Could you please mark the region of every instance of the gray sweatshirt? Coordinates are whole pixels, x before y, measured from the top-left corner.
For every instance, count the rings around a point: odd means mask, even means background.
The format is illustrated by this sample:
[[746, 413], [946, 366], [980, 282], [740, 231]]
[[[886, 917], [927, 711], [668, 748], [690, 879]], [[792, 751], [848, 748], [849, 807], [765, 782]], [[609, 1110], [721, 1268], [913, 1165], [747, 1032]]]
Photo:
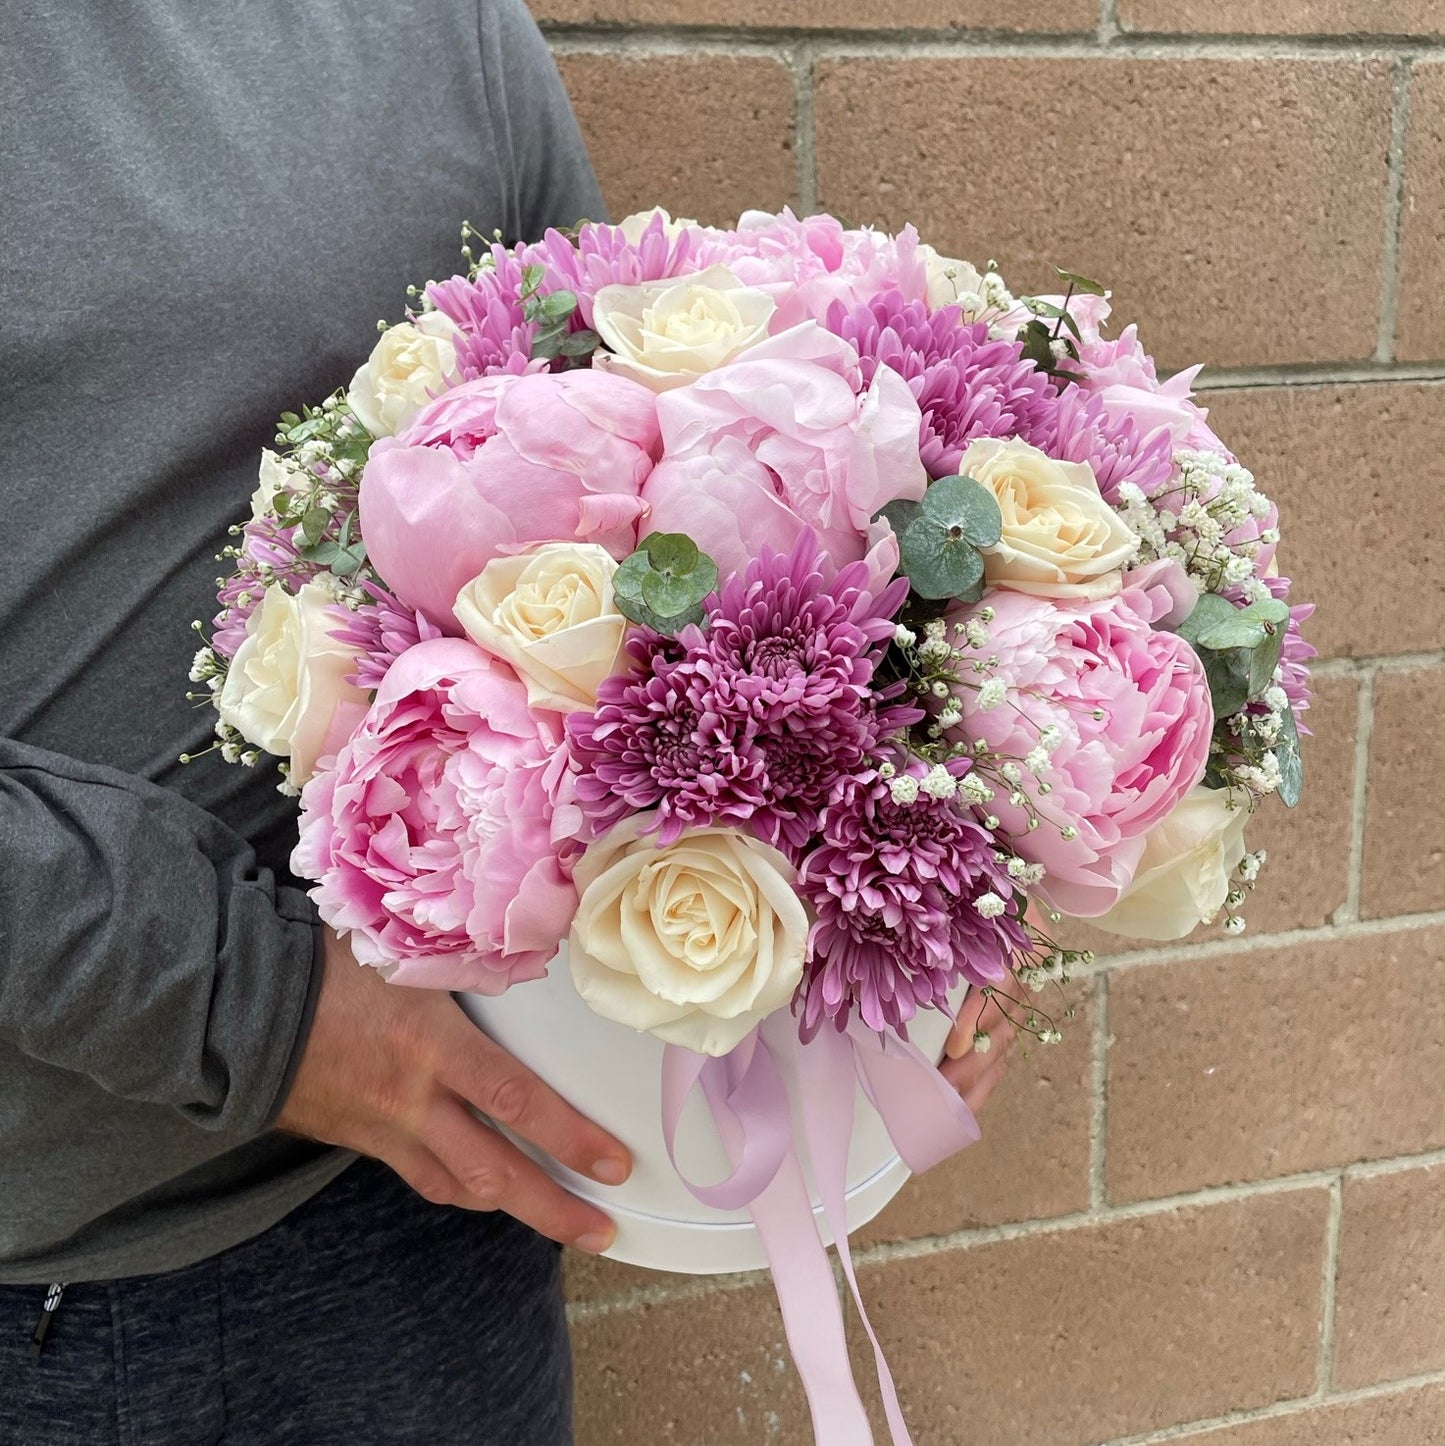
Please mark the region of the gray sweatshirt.
[[323, 1185], [349, 1161], [345, 1153], [269, 1132], [304, 1040], [317, 977], [315, 911], [286, 868], [296, 815], [269, 772], [177, 758], [207, 745], [211, 719], [185, 702], [194, 617], [209, 616], [227, 526], [243, 513], [278, 413], [344, 384], [371, 347], [378, 318], [399, 316], [407, 285], [456, 271], [462, 219], [515, 240], [601, 212], [600, 198], [557, 74], [521, 0], [248, 0], [235, 6], [144, 0], [113, 6], [10, 0], [3, 7], [0, 335], [0, 1283], [75, 1281], [174, 1269], [258, 1234]]

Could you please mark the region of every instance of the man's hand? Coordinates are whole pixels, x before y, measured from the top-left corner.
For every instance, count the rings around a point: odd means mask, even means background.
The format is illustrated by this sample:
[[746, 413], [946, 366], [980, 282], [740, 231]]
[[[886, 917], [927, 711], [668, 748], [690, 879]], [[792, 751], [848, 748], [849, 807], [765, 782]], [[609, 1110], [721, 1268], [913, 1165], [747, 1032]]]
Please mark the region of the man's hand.
[[[986, 998], [980, 989], [971, 988], [966, 998], [945, 1047], [945, 1057], [939, 1069], [963, 1098], [972, 1112], [979, 1111], [1005, 1072], [1008, 1052], [1016, 1031], [994, 998]], [[983, 1052], [974, 1044], [977, 1033], [987, 1034], [990, 1046]]]
[[616, 1231], [606, 1215], [565, 1191], [510, 1142], [472, 1115], [472, 1106], [538, 1146], [574, 1170], [608, 1185], [621, 1184], [632, 1168], [626, 1148], [567, 1104], [548, 1086], [479, 1031], [447, 993], [388, 985], [373, 969], [358, 966], [347, 945], [328, 928], [322, 983], [314, 1022], [291, 1092], [276, 1124], [281, 1130], [343, 1146], [386, 1162], [428, 1201], [478, 1210], [503, 1210], [557, 1241], [595, 1254], [609, 1247]]

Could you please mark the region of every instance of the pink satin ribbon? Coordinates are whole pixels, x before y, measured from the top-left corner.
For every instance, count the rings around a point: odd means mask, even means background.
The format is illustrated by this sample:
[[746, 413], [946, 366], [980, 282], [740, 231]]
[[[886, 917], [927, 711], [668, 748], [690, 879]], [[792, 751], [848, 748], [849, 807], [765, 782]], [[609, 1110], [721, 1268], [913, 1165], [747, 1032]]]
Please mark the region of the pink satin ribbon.
[[849, 1361], [843, 1313], [826, 1247], [818, 1231], [804, 1165], [806, 1159], [853, 1298], [873, 1349], [877, 1376], [893, 1446], [912, 1446], [891, 1373], [864, 1306], [847, 1242], [847, 1165], [857, 1084], [881, 1117], [900, 1156], [914, 1173], [926, 1170], [980, 1137], [973, 1115], [931, 1061], [912, 1044], [853, 1022], [845, 1034], [826, 1028], [805, 1045], [797, 1036], [795, 1021], [784, 1012], [756, 1030], [726, 1057], [711, 1058], [669, 1045], [663, 1060], [663, 1128], [669, 1156], [677, 1169], [675, 1145], [684, 1107], [694, 1088], [700, 1088], [733, 1168], [724, 1181], [699, 1185], [678, 1172], [698, 1201], [721, 1210], [747, 1209], [756, 1225], [771, 1269], [790, 1349], [809, 1403], [816, 1446], [873, 1446], [874, 1439]]

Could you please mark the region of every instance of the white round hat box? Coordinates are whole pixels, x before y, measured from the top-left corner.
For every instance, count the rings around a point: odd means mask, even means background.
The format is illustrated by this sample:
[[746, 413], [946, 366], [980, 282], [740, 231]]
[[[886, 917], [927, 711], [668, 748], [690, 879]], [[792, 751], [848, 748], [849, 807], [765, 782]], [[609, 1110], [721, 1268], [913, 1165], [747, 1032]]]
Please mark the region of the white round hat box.
[[[579, 1110], [630, 1147], [635, 1170], [625, 1184], [610, 1188], [573, 1173], [522, 1140], [517, 1143], [572, 1192], [596, 1204], [616, 1222], [617, 1237], [608, 1257], [637, 1266], [693, 1274], [718, 1274], [764, 1268], [768, 1262], [747, 1211], [718, 1211], [697, 1201], [669, 1160], [662, 1129], [661, 1079], [664, 1044], [652, 1035], [623, 1027], [594, 1013], [574, 989], [564, 945], [545, 978], [516, 985], [499, 997], [458, 994], [460, 1004], [485, 1033], [546, 1081]], [[850, 1232], [869, 1222], [895, 1196], [909, 1176], [881, 1120], [859, 1087], [848, 1166], [847, 1211]], [[694, 1181], [707, 1185], [729, 1174], [730, 1164], [699, 1091], [694, 1091], [683, 1115], [677, 1143], [678, 1166]], [[951, 1024], [941, 1011], [926, 1011], [910, 1024], [909, 1036], [928, 1058], [939, 1059]], [[832, 1243], [814, 1190], [815, 1217], [824, 1243]]]

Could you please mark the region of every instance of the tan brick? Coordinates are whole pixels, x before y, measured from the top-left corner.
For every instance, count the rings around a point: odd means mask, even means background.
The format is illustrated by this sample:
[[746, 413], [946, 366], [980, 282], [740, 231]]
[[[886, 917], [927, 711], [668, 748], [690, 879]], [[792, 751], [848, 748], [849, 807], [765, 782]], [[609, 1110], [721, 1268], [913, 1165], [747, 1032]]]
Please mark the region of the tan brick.
[[[1219, 435], [1255, 474], [1262, 489], [1280, 504], [1283, 541], [1279, 556], [1281, 569], [1296, 580], [1295, 601], [1313, 600], [1318, 608], [1305, 633], [1325, 657], [1382, 655], [1437, 649], [1445, 635], [1445, 529], [1437, 502], [1445, 483], [1445, 460], [1438, 442], [1445, 423], [1445, 383], [1286, 387], [1211, 392], [1203, 396]], [[1362, 549], [1374, 561], [1357, 565]]]
[[1439, 820], [1445, 793], [1445, 667], [1396, 674], [1380, 673], [1375, 682], [1375, 722], [1372, 734], [1361, 908], [1368, 918], [1445, 907], [1445, 844]]
[[[1445, 62], [1419, 63], [1412, 78], [1401, 233], [1401, 274], [1397, 313], [1396, 350], [1400, 358], [1418, 360], [1445, 357], [1445, 230]], [[1436, 13], [1445, 24], [1445, 7], [1435, 6]]]
[[[865, 1297], [893, 1367], [917, 1446], [955, 1446], [963, 1440], [1006, 1441], [1012, 1446], [1070, 1446], [1298, 1395], [1313, 1385], [1327, 1199], [1324, 1190], [1311, 1189], [1090, 1227], [1077, 1228], [867, 1267], [861, 1272]], [[777, 1312], [767, 1289], [759, 1287], [588, 1318], [576, 1323], [579, 1446], [664, 1442], [682, 1446], [809, 1441], [805, 1406], [785, 1352]], [[865, 1382], [872, 1367], [856, 1331], [855, 1372]]]
[[1107, 1188], [1111, 1201], [1124, 1201], [1428, 1150], [1445, 1144], [1445, 1112], [1440, 1109], [1440, 1082], [1445, 1076], [1445, 927], [1310, 942], [1230, 957], [1120, 969], [1109, 977], [1110, 1052], [1107, 1106]]
[[533, 13], [542, 23], [581, 24], [712, 26], [802, 29], [829, 28], [954, 31], [965, 30], [1066, 33], [1092, 30], [1097, 21], [1097, 0], [1013, 0], [1003, 8], [993, 0], [898, 0], [887, 7], [848, 0], [688, 0], [530, 0]]
[[1445, 34], [1445, 16], [1436, 0], [1118, 0], [1117, 19], [1125, 31], [1213, 34], [1251, 33], [1281, 35], [1373, 35], [1436, 36]]
[[1325, 1191], [1312, 1189], [1033, 1236], [868, 1268], [862, 1275], [875, 1326], [888, 1347], [917, 1446], [957, 1446], [961, 1442], [1007, 1442], [1009, 1446], [1077, 1446], [1300, 1395], [1313, 1387], [1326, 1210]]
[[730, 222], [749, 206], [776, 209], [795, 200], [792, 78], [784, 65], [766, 57], [690, 56], [632, 57], [572, 54], [558, 59], [612, 216], [658, 205], [712, 224]]
[[1095, 276], [1115, 290], [1119, 318], [1139, 321], [1144, 340], [1165, 364], [1232, 364], [1361, 359], [1374, 353], [1385, 204], [1390, 78], [1386, 62], [1339, 60], [990, 59], [838, 60], [819, 63], [816, 80], [816, 144], [821, 203], [849, 217], [898, 227], [909, 220], [947, 254], [998, 259], [1018, 290], [1045, 287], [1054, 263]]
[[1381, 1380], [1398, 1379], [1445, 1367], [1445, 1208], [1445, 1169], [1438, 1166], [1346, 1180], [1336, 1290], [1335, 1379], [1340, 1386], [1364, 1386]]
[[[1089, 1200], [1089, 1135], [1091, 1108], [1092, 1018], [1085, 990], [1075, 985], [1062, 1005], [1077, 1009], [1073, 1019], [1057, 1019], [1064, 1038], [1058, 1046], [1042, 1046], [1025, 1038], [1015, 1043], [1007, 1074], [980, 1113], [981, 1141], [908, 1185], [874, 1222], [858, 1233], [858, 1244], [938, 1236], [969, 1227], [1061, 1215], [1086, 1208]], [[1052, 998], [1040, 1002], [1058, 1016]]]
[[1261, 1420], [1185, 1435], [1179, 1440], [1199, 1446], [1441, 1446], [1445, 1441], [1445, 1387], [1435, 1385], [1406, 1389], [1384, 1396], [1312, 1407]]

